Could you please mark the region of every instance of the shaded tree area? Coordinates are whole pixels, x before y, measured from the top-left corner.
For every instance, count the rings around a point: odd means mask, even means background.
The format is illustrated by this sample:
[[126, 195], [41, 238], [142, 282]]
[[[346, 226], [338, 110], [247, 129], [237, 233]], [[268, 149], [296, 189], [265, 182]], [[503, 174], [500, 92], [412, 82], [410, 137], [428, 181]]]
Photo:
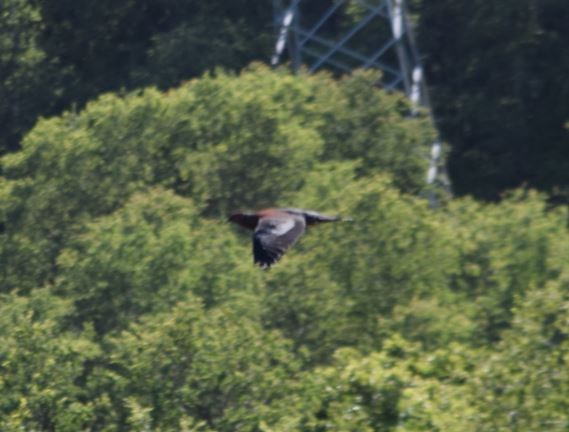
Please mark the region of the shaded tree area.
[[[566, 430], [569, 423], [568, 321], [569, 237], [566, 209], [549, 209], [544, 195], [520, 191], [493, 205], [462, 197], [433, 210], [416, 194], [421, 189], [433, 132], [427, 115], [409, 119], [406, 99], [374, 89], [375, 74], [362, 71], [338, 81], [325, 73], [305, 75], [253, 65], [238, 75], [217, 71], [165, 92], [153, 89], [120, 95], [107, 93], [80, 110], [41, 120], [25, 137], [21, 150], [2, 157], [0, 184], [0, 377], [0, 429], [51, 431], [327, 431], [439, 431]], [[353, 216], [356, 221], [313, 228], [267, 273], [252, 264], [250, 235], [225, 222], [227, 211], [269, 205], [302, 207]]]
[[272, 20], [272, 5], [268, 2], [259, 2], [254, 5], [244, 2], [157, 1], [153, 0], [115, 2], [90, 0], [84, 2], [41, 0], [5, 0], [0, 6], [0, 71], [0, 124], [4, 125], [0, 138], [0, 153], [18, 149], [24, 132], [30, 129], [40, 116], [50, 116], [72, 107], [81, 107], [89, 100], [104, 92], [153, 85], [166, 89], [216, 66], [237, 70], [256, 59], [263, 59], [269, 55], [273, 37]]
[[539, 1], [533, 0], [490, 2], [478, 1], [436, 1], [424, 0], [421, 5], [419, 40], [425, 59], [434, 108], [443, 137], [452, 145], [448, 165], [455, 190], [459, 195], [470, 194], [478, 198], [496, 200], [506, 190], [525, 185], [548, 192], [557, 200], [567, 203], [569, 180], [569, 133], [565, 124], [569, 118], [569, 86], [565, 77], [569, 68], [569, 56], [566, 49], [569, 39], [565, 24], [569, 18], [569, 4], [564, 1], [553, 0]]

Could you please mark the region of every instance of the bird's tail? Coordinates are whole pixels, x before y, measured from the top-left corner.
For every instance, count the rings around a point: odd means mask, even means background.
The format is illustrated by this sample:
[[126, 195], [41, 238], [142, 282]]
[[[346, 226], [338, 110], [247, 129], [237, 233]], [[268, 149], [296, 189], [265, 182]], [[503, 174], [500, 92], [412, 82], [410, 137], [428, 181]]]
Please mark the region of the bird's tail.
[[342, 221], [353, 221], [352, 217], [332, 216], [325, 215], [314, 211], [306, 210], [295, 208], [286, 208], [281, 210], [286, 212], [304, 217], [307, 225], [309, 226], [321, 223], [329, 222]]
[[350, 217], [338, 216], [329, 216], [316, 213], [312, 213], [308, 214], [305, 214], [305, 219], [308, 226], [320, 223], [333, 222], [341, 221], [346, 222], [351, 222], [354, 220]]

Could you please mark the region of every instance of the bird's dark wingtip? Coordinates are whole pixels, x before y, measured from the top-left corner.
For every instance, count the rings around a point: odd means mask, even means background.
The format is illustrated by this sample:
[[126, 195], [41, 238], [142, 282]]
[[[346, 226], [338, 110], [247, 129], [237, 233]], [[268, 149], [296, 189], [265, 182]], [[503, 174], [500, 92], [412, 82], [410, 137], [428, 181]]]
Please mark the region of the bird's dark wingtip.
[[254, 263], [263, 270], [266, 271], [270, 270], [271, 266], [275, 263], [273, 262], [269, 262], [256, 260]]

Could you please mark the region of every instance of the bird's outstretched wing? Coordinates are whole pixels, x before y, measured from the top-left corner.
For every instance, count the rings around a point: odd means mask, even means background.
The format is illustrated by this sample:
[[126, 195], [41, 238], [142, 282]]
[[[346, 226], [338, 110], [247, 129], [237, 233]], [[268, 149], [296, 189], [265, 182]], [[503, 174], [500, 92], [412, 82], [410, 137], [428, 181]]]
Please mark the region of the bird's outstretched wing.
[[253, 238], [253, 248], [254, 262], [263, 268], [268, 268], [280, 259], [287, 249], [295, 243], [305, 230], [305, 223], [304, 218], [295, 216], [281, 217], [276, 216], [274, 217], [265, 217], [260, 220], [255, 230]]

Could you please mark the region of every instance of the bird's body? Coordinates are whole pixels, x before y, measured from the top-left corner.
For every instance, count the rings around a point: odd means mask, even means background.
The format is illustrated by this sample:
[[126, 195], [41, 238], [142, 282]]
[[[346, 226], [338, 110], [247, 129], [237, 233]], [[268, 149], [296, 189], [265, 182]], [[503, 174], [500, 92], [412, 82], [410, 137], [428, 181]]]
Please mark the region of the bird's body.
[[243, 227], [254, 231], [253, 238], [253, 254], [255, 263], [263, 268], [268, 268], [279, 260], [282, 255], [293, 245], [304, 232], [307, 226], [315, 225], [320, 223], [347, 220], [340, 217], [323, 215], [313, 211], [293, 208], [278, 209], [270, 208], [251, 213], [236, 213], [229, 216], [229, 221], [236, 223]]

